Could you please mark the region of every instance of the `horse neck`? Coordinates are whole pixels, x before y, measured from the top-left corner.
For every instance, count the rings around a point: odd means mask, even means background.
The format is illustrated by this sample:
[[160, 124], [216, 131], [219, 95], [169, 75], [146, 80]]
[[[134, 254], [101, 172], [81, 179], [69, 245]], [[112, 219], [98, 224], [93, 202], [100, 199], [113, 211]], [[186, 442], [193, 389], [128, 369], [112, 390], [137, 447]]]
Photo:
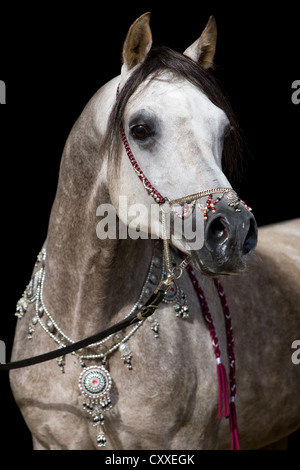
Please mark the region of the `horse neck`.
[[57, 192], [51, 213], [46, 244], [47, 251], [46, 272], [44, 287], [44, 300], [47, 308], [65, 334], [75, 340], [91, 334], [96, 330], [103, 329], [119, 320], [129, 312], [137, 299], [150, 262], [152, 251], [152, 240], [124, 240], [98, 239], [96, 232], [97, 219], [96, 210], [100, 204], [110, 203], [109, 192], [106, 183], [106, 159], [100, 156], [100, 143], [99, 126], [94, 124], [94, 115], [90, 109], [95, 105], [93, 99], [74, 126], [66, 144], [62, 158]]
[[47, 238], [47, 253], [46, 276], [44, 291], [44, 300], [48, 310], [64, 332], [75, 341], [81, 339], [122, 320], [130, 311], [137, 300], [147, 273], [152, 253], [152, 244], [150, 240], [110, 240], [106, 243], [98, 241], [98, 248], [94, 245], [89, 229], [80, 234], [77, 238], [84, 240], [84, 244], [74, 242], [72, 235], [65, 238], [65, 243], [58, 247], [54, 246], [52, 237]]

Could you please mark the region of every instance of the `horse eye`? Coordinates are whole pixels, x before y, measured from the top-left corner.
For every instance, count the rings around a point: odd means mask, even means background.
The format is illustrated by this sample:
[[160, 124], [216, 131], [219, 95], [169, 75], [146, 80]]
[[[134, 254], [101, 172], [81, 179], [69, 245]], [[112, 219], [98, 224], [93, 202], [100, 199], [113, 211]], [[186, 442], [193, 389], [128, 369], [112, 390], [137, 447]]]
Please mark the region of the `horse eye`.
[[150, 136], [152, 134], [150, 130], [150, 129], [147, 128], [147, 126], [139, 124], [131, 128], [131, 132], [132, 134], [136, 139], [143, 140]]

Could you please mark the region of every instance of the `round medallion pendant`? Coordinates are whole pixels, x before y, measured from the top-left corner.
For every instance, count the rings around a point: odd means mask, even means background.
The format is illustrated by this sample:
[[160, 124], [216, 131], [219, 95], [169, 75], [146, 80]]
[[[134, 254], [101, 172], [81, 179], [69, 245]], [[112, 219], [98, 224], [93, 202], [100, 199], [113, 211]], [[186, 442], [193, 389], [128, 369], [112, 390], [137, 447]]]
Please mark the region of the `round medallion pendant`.
[[95, 399], [101, 398], [105, 394], [106, 394], [110, 391], [112, 383], [111, 377], [108, 371], [102, 366], [91, 366], [84, 369], [79, 378], [79, 387], [83, 394], [87, 397]]

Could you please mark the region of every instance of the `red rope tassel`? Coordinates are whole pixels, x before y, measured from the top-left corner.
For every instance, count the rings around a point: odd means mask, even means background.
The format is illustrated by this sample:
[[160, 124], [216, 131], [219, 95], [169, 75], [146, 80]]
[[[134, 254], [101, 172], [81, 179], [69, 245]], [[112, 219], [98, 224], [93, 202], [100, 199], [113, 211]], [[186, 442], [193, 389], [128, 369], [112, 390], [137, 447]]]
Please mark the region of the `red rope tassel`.
[[240, 446], [239, 439], [237, 421], [236, 413], [236, 409], [234, 401], [233, 400], [230, 404], [230, 418], [229, 416], [230, 424], [231, 444], [231, 450], [240, 450]]
[[227, 346], [229, 362], [230, 399], [230, 413], [229, 420], [231, 439], [231, 446], [232, 450], [240, 450], [239, 438], [237, 422], [236, 409], [235, 405], [236, 389], [235, 365], [234, 342], [232, 324], [230, 312], [227, 302], [225, 293], [222, 284], [218, 278], [214, 278], [214, 282], [218, 292], [223, 310], [225, 322], [227, 339]]
[[220, 358], [216, 360], [218, 361], [217, 365], [217, 371], [219, 390], [219, 401], [218, 418], [228, 417], [230, 414], [229, 404], [228, 387], [227, 377], [226, 370], [224, 366], [221, 362]]

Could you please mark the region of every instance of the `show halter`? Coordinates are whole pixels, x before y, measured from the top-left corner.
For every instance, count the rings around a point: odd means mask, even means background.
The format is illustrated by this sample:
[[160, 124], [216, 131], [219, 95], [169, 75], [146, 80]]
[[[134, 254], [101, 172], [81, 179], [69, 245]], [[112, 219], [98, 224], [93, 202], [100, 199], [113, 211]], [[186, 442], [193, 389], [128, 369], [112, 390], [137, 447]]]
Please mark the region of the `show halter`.
[[[204, 219], [207, 220], [209, 211], [215, 212], [215, 206], [226, 193], [229, 206], [233, 207], [236, 212], [240, 212], [239, 205], [241, 203], [246, 206], [247, 210], [251, 211], [250, 207], [240, 200], [235, 192], [232, 188], [222, 187], [201, 191], [172, 200], [161, 195], [159, 191], [152, 185], [137, 162], [132, 152], [123, 128], [121, 128], [121, 135], [123, 144], [128, 157], [131, 164], [146, 190], [149, 194], [160, 207], [162, 219], [162, 237], [164, 245], [164, 250], [166, 266], [168, 275], [167, 279], [161, 282], [156, 291], [164, 284], [167, 288], [171, 287], [174, 279], [179, 279], [182, 275], [184, 269], [186, 268], [199, 300], [203, 316], [210, 333], [214, 352], [216, 358], [219, 393], [219, 397], [218, 418], [229, 418], [232, 450], [240, 450], [235, 402], [236, 394], [235, 363], [234, 344], [233, 331], [231, 317], [224, 290], [218, 277], [214, 279], [214, 283], [217, 289], [223, 311], [226, 331], [227, 345], [227, 349], [229, 364], [230, 398], [229, 402], [227, 373], [225, 367], [221, 359], [221, 353], [213, 319], [211, 314], [203, 291], [191, 265], [191, 257], [187, 255], [179, 266], [172, 267], [170, 259], [169, 242], [167, 238], [166, 222], [166, 214], [176, 205], [184, 205], [183, 211], [181, 217], [184, 217], [188, 204], [193, 203], [204, 197], [209, 197], [205, 207], [200, 207], [203, 211]], [[216, 200], [212, 200], [212, 194], [222, 194]], [[117, 98], [119, 94], [119, 85], [117, 91]], [[166, 211], [165, 205], [168, 206]]]

